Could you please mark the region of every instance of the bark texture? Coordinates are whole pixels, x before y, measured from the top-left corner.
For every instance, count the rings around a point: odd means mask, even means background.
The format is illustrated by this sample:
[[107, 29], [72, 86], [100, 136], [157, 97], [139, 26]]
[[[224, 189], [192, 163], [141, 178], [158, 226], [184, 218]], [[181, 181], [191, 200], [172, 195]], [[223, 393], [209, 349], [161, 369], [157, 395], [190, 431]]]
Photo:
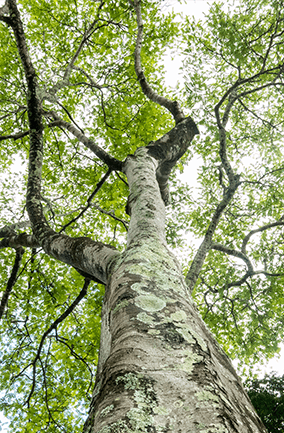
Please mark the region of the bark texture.
[[191, 299], [178, 264], [166, 247], [164, 229], [164, 205], [155, 176], [157, 161], [146, 148], [141, 148], [125, 162], [125, 172], [129, 180], [131, 218], [128, 247], [120, 256], [115, 256], [108, 269], [107, 284], [102, 317], [101, 349], [95, 388], [89, 416], [85, 424], [84, 433], [152, 432], [205, 433], [258, 433], [266, 431], [254, 410], [227, 356], [219, 347], [202, 320]]

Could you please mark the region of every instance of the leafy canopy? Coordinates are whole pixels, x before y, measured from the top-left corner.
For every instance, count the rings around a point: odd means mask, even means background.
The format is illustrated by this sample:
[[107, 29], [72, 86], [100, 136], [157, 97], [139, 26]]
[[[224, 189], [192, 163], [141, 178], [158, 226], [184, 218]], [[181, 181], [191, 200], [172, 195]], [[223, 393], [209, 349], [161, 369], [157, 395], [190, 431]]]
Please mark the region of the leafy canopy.
[[[218, 207], [230, 188], [226, 160], [240, 177], [240, 183], [231, 199], [220, 214], [203, 267], [194, 288], [193, 294], [203, 316], [227, 352], [232, 356], [248, 362], [274, 354], [283, 336], [283, 192], [280, 186], [283, 181], [283, 54], [284, 12], [282, 1], [243, 1], [236, 4], [214, 3], [203, 23], [188, 19], [178, 27], [171, 14], [163, 15], [163, 2], [144, 0], [142, 10], [144, 21], [144, 41], [141, 55], [144, 71], [154, 90], [161, 91], [163, 87], [161, 61], [165, 48], [182, 38], [185, 45], [185, 88], [178, 93], [201, 130], [200, 137], [181, 161], [171, 179], [172, 202], [168, 210], [167, 237], [169, 244], [181, 257], [186, 275], [198, 249], [194, 244], [189, 249], [184, 238], [186, 230], [201, 241], [207, 233]], [[53, 127], [54, 113], [80, 130], [115, 157], [122, 160], [136, 149], [159, 137], [172, 126], [169, 114], [145, 98], [137, 82], [133, 58], [137, 27], [134, 12], [127, 1], [58, 0], [42, 1], [22, 0], [19, 4], [29, 49], [42, 93], [44, 113], [44, 157], [42, 198], [47, 219], [53, 228], [73, 236], [88, 236], [124, 249], [128, 219], [125, 210], [128, 189], [126, 180], [121, 173], [112, 172], [101, 189], [96, 188], [107, 171], [107, 167], [66, 129]], [[99, 320], [103, 289], [99, 284], [91, 283], [87, 294], [72, 312], [55, 326], [55, 321], [63, 316], [84, 288], [84, 280], [76, 271], [48, 257], [40, 250], [26, 249], [21, 267], [1, 324], [1, 391], [1, 409], [13, 419], [11, 426], [13, 432], [80, 431], [91, 394], [99, 344]], [[27, 175], [28, 129], [24, 75], [11, 29], [0, 22], [0, 76], [1, 164], [5, 174], [1, 178], [1, 226], [17, 224], [16, 230], [30, 232], [25, 206], [25, 191]], [[198, 155], [201, 162], [198, 171], [198, 191], [189, 191], [177, 176], [178, 170], [185, 171], [192, 154]], [[9, 249], [2, 249], [0, 265], [1, 281], [8, 281], [15, 258]], [[226, 143], [221, 145], [219, 131], [221, 121], [226, 125]]]

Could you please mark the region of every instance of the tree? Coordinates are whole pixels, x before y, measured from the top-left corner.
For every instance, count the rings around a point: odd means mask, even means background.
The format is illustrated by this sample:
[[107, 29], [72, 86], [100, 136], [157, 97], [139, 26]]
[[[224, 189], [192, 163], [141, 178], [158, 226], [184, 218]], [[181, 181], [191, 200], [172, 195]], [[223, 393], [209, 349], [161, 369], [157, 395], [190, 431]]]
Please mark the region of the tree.
[[[226, 14], [218, 3], [213, 5], [204, 31], [200, 23], [186, 22], [182, 31], [188, 45], [187, 84], [187, 107], [193, 117], [185, 116], [178, 101], [164, 91], [158, 63], [164, 49], [181, 37], [172, 16], [162, 14], [160, 1], [23, 1], [7, 0], [0, 11], [2, 48], [1, 65], [2, 164], [7, 173], [13, 160], [29, 160], [28, 170], [17, 180], [8, 177], [3, 182], [2, 202], [5, 207], [1, 237], [2, 258], [1, 272], [8, 280], [1, 302], [3, 348], [1, 380], [6, 392], [0, 407], [15, 416], [12, 424], [14, 432], [65, 431], [82, 431], [77, 419], [90, 403], [90, 408], [83, 432], [266, 432], [265, 428], [256, 414], [228, 358], [204, 323], [191, 297], [191, 291], [210, 326], [233, 354], [245, 358], [257, 351], [274, 352], [283, 334], [279, 322], [282, 299], [282, 190], [273, 183], [282, 181], [283, 169], [280, 139], [282, 135], [283, 8], [281, 2], [251, 1]], [[202, 169], [203, 203], [196, 205], [175, 176], [190, 156], [191, 148], [205, 159]], [[178, 262], [168, 247], [180, 243], [180, 230], [186, 225], [203, 240], [186, 271], [185, 281]], [[241, 156], [249, 150], [264, 156], [265, 165], [239, 171]], [[94, 391], [88, 403], [97, 356], [100, 304], [103, 294], [105, 285], [99, 355]], [[167, 233], [165, 219], [165, 205], [170, 207]], [[227, 261], [227, 257], [239, 258], [245, 266]], [[197, 141], [198, 130], [205, 131], [205, 140]], [[252, 242], [256, 234], [262, 234], [257, 245]], [[168, 183], [173, 185], [171, 205]]]
[[250, 398], [258, 414], [264, 423], [270, 433], [279, 433], [283, 432], [284, 424], [284, 412], [283, 377], [279, 377], [274, 373], [269, 376], [267, 373], [263, 379], [254, 379], [250, 380], [245, 383]]

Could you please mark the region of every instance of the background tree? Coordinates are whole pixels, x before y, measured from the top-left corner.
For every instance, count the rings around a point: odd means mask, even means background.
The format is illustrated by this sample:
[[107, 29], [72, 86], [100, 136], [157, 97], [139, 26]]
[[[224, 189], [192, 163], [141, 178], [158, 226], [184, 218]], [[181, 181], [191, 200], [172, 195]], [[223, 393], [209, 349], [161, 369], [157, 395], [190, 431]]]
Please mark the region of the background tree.
[[[184, 218], [190, 226], [190, 231], [200, 238], [206, 233], [203, 243], [205, 252], [200, 248], [193, 261], [187, 277], [188, 282], [196, 263], [198, 271], [198, 283], [194, 287], [194, 296], [205, 320], [210, 326], [219, 341], [231, 355], [252, 363], [262, 357], [273, 354], [283, 337], [283, 198], [281, 185], [283, 180], [283, 115], [282, 111], [283, 91], [283, 9], [283, 3], [262, 1], [257, 3], [251, 2], [239, 5], [217, 4], [212, 7], [204, 23], [197, 23], [188, 19], [184, 32], [187, 59], [185, 64], [187, 107], [194, 112], [203, 141], [194, 141], [191, 150], [200, 156], [201, 165], [198, 176], [200, 193], [191, 200], [191, 211]], [[226, 158], [235, 172], [239, 174], [239, 184], [234, 188]], [[203, 257], [208, 250], [207, 258], [198, 265], [199, 256]], [[232, 193], [231, 203], [226, 202], [227, 196]], [[216, 225], [212, 216], [215, 210]]]
[[261, 418], [270, 433], [278, 433], [283, 432], [284, 426], [284, 392], [283, 394], [284, 376], [279, 377], [274, 373], [270, 375], [265, 375], [265, 377], [261, 379], [248, 380], [245, 384], [249, 396], [258, 414]]
[[[1, 401], [1, 409], [13, 416], [12, 431], [81, 431], [84, 415], [91, 401], [91, 408], [83, 431], [109, 432], [122, 431], [265, 431], [252, 408], [228, 359], [218, 346], [200, 318], [188, 294], [191, 290], [202, 314], [228, 353], [244, 360], [274, 353], [283, 335], [282, 194], [279, 184], [283, 177], [282, 132], [283, 11], [281, 2], [250, 1], [227, 12], [217, 3], [212, 6], [206, 25], [187, 21], [181, 29], [187, 44], [186, 89], [187, 109], [195, 118], [185, 117], [178, 102], [163, 96], [160, 62], [163, 50], [181, 37], [171, 14], [163, 15], [160, 2], [116, 1], [23, 1], [7, 0], [0, 11], [2, 51], [0, 67], [2, 166], [5, 171], [2, 193], [1, 276], [8, 281], [1, 300], [2, 334], [1, 387], [7, 392]], [[199, 174], [201, 198], [195, 199], [176, 177], [194, 152], [204, 159]], [[176, 261], [165, 245], [185, 249], [180, 235], [187, 229], [203, 240], [197, 251], [189, 252], [184, 267], [187, 289]], [[103, 290], [106, 285], [102, 315], [102, 332], [95, 390], [91, 399], [99, 342], [99, 321]], [[167, 234], [164, 230], [164, 204], [168, 206]], [[23, 170], [15, 169], [14, 161], [23, 161]], [[172, 203], [168, 193], [169, 177], [172, 187]], [[203, 139], [192, 139], [198, 134], [197, 123]], [[248, 153], [255, 158], [252, 163], [246, 158]], [[15, 248], [15, 260], [10, 249]]]

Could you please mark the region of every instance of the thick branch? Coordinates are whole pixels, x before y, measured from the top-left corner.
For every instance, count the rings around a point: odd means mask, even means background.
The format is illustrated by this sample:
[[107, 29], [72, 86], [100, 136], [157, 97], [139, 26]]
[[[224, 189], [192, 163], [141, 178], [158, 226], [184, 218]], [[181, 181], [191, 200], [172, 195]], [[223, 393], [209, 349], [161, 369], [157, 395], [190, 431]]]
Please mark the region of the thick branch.
[[191, 117], [187, 117], [179, 123], [171, 130], [158, 140], [148, 145], [149, 153], [152, 156], [158, 161], [158, 167], [156, 173], [157, 180], [159, 184], [160, 189], [163, 200], [166, 205], [169, 203], [169, 199], [168, 182], [171, 171], [178, 161], [184, 154], [188, 150], [189, 146], [195, 135], [199, 134], [197, 126]]
[[130, 5], [135, 9], [136, 15], [138, 32], [137, 35], [135, 53], [135, 71], [140, 84], [142, 90], [146, 97], [147, 97], [154, 102], [166, 108], [173, 116], [176, 124], [183, 120], [185, 116], [178, 102], [176, 101], [172, 101], [164, 97], [157, 94], [151, 87], [147, 81], [142, 68], [141, 63], [141, 51], [143, 39], [143, 22], [141, 12], [140, 4], [140, 0], [135, 0], [133, 1], [129, 0]]
[[205, 235], [203, 240], [192, 262], [189, 270], [186, 276], [186, 282], [190, 291], [192, 291], [197, 280], [205, 259], [208, 252], [212, 247], [212, 239], [215, 231], [222, 215], [225, 209], [233, 198], [235, 192], [240, 184], [239, 180], [239, 176], [235, 176], [234, 180], [231, 185], [227, 189], [222, 200], [218, 205], [215, 211]]
[[63, 234], [58, 234], [50, 229], [51, 233], [45, 237], [41, 244], [35, 236], [24, 233], [17, 235], [11, 235], [3, 238], [0, 242], [0, 248], [19, 248], [23, 246], [33, 248], [43, 247], [44, 251], [50, 256], [73, 267], [79, 272], [84, 275], [88, 275], [88, 277], [105, 285], [107, 280], [108, 267], [113, 257], [118, 255], [119, 253], [114, 247], [98, 242], [86, 237], [73, 238]]
[[[46, 253], [58, 260], [68, 264], [94, 277], [99, 281], [106, 282], [107, 276], [107, 269], [109, 262], [113, 256], [119, 254], [116, 250], [110, 246], [95, 242], [88, 238], [80, 238], [74, 239], [55, 232], [50, 228], [44, 216], [41, 201], [41, 176], [43, 155], [42, 124], [42, 109], [40, 99], [38, 95], [38, 87], [36, 74], [29, 55], [22, 24], [15, 0], [7, 0], [18, 50], [24, 69], [28, 90], [27, 104], [29, 121], [30, 133], [29, 170], [26, 204], [33, 233], [39, 245], [43, 247]], [[116, 161], [108, 156], [106, 152], [102, 151], [103, 157]], [[119, 169], [116, 164], [114, 168]]]
[[20, 234], [13, 234], [7, 235], [2, 239], [0, 241], [0, 249], [7, 248], [17, 248], [24, 247], [37, 248], [41, 246], [40, 244], [34, 235], [29, 235], [26, 233], [22, 233]]
[[41, 111], [41, 103], [38, 94], [38, 87], [36, 73], [32, 64], [27, 47], [23, 28], [19, 12], [15, 0], [8, 0], [9, 11], [12, 22], [12, 26], [14, 33], [19, 54], [23, 65], [28, 89], [27, 100], [28, 117], [29, 121], [30, 137], [29, 168], [26, 203], [29, 216], [35, 236], [41, 241], [43, 236], [51, 230], [48, 225], [43, 213], [41, 202], [41, 178], [42, 164], [43, 148], [42, 131], [43, 129]]

